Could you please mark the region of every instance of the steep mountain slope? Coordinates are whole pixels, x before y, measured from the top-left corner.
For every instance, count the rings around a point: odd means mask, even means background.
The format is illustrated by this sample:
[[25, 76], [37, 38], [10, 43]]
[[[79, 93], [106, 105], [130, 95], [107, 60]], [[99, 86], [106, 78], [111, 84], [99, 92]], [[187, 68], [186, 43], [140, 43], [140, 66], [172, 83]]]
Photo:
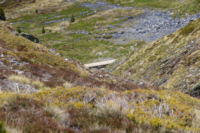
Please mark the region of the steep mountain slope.
[[128, 76], [132, 79], [139, 80], [143, 80], [151, 83], [157, 85], [171, 89], [179, 89], [186, 92], [193, 91], [192, 88], [198, 84], [200, 80], [200, 19], [192, 22], [185, 27], [178, 31], [146, 46], [142, 49], [136, 52], [129, 58], [127, 62], [117, 68], [116, 73], [124, 74], [124, 76]]
[[[83, 68], [78, 62], [72, 61], [66, 61], [60, 56], [55, 53], [50, 52], [50, 50], [39, 44], [33, 43], [15, 34], [16, 31], [8, 26], [5, 22], [0, 22], [0, 50], [1, 54], [0, 61], [0, 86], [1, 90], [0, 95], [0, 121], [4, 123], [4, 127], [7, 131], [16, 133], [17, 132], [69, 132], [113, 132], [172, 132], [196, 132], [200, 131], [199, 119], [200, 105], [200, 101], [187, 95], [174, 91], [166, 90], [146, 85], [138, 85], [132, 81], [115, 77], [107, 73], [99, 72], [93, 73]], [[0, 132], [4, 130], [1, 123]]]

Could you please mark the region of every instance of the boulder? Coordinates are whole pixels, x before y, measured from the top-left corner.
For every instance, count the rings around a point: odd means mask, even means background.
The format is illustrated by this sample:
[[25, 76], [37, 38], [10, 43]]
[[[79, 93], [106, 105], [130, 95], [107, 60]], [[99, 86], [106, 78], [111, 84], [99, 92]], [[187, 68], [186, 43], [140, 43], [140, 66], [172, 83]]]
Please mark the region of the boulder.
[[20, 35], [29, 40], [33, 42], [38, 43], [40, 42], [39, 39], [34, 36], [30, 34], [25, 33], [21, 33]]

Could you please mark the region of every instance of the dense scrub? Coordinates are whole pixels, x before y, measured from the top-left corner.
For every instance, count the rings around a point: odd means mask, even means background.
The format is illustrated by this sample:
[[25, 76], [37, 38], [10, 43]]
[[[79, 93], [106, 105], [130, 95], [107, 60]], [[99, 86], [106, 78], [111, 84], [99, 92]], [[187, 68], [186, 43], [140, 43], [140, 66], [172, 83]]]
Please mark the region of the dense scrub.
[[179, 92], [174, 93], [174, 92], [163, 90], [158, 91], [154, 90], [139, 89], [130, 91], [117, 92], [102, 88], [89, 88], [79, 87], [67, 88], [57, 87], [57, 88], [46, 90], [34, 94], [30, 94], [22, 95], [24, 94], [1, 93], [0, 96], [1, 100], [0, 115], [0, 120], [5, 122], [8, 127], [19, 129], [24, 132], [81, 132], [139, 132], [137, 131], [146, 132], [198, 132], [200, 126], [198, 122], [199, 108], [200, 101]]

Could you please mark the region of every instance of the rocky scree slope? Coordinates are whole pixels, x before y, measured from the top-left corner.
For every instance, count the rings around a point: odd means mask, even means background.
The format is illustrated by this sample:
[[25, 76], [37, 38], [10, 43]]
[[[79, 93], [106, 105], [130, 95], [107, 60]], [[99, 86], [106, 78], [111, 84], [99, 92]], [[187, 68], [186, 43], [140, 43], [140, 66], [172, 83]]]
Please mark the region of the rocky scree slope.
[[136, 83], [132, 81], [118, 78], [107, 73], [99, 72], [93, 73], [84, 69], [80, 63], [73, 61], [66, 61], [62, 58], [43, 46], [29, 41], [22, 37], [16, 35], [15, 30], [11, 28], [4, 22], [0, 22], [0, 89], [0, 121], [4, 123], [4, 128], [10, 132], [60, 132], [109, 132], [157, 132], [196, 132], [200, 131], [199, 119], [200, 105], [200, 101], [187, 95], [183, 94], [179, 92], [161, 89], [145, 85], [140, 86]]
[[137, 80], [143, 80], [159, 86], [165, 87], [171, 89], [178, 89], [182, 91], [191, 93], [192, 95], [199, 96], [198, 87], [200, 76], [200, 19], [196, 19], [198, 20], [193, 21], [185, 27], [174, 33], [167, 36], [148, 45], [136, 52], [123, 64], [116, 69], [115, 72], [116, 73], [124, 74], [124, 76], [128, 76], [132, 79]]

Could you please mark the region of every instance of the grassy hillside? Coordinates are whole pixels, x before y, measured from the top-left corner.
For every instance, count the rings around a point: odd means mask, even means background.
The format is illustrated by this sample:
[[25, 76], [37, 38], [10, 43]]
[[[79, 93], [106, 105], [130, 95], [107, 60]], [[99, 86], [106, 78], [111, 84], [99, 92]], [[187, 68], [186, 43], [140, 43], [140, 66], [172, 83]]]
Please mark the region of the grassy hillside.
[[66, 61], [61, 57], [51, 52], [43, 46], [31, 42], [21, 37], [15, 35], [15, 30], [10, 28], [6, 23], [1, 22], [0, 29], [0, 48], [1, 56], [0, 60], [1, 64], [0, 89], [1, 87], [0, 98], [0, 121], [4, 123], [1, 127], [2, 131], [6, 130], [12, 132], [88, 132], [136, 132], [140, 131], [145, 132], [185, 132], [200, 131], [199, 118], [198, 119], [200, 101], [196, 99], [181, 93], [157, 88], [146, 85], [138, 85], [130, 81], [118, 78], [108, 74], [99, 73], [91, 73], [83, 68], [78, 62], [70, 61]]
[[[103, 86], [107, 87], [111, 89], [122, 90], [127, 89], [136, 88], [137, 85], [131, 81], [122, 79], [112, 76], [108, 73], [102, 74], [98, 72], [92, 73], [84, 68], [79, 62], [73, 61], [67, 61], [55, 52], [50, 50], [43, 46], [39, 44], [33, 43], [26, 39], [22, 37], [15, 35], [17, 32], [5, 23], [1, 21], [0, 30], [1, 30], [0, 35], [0, 43], [2, 56], [1, 61], [2, 66], [1, 75], [3, 81], [4, 78], [9, 79], [9, 75], [13, 75], [17, 74], [18, 75], [23, 74], [18, 78], [10, 78], [18, 81], [22, 79], [26, 83], [31, 83], [34, 81], [41, 81], [47, 88], [49, 87], [64, 86], [65, 83], [88, 86]], [[27, 81], [26, 77], [31, 78], [31, 80]]]
[[[0, 21], [0, 133], [80, 133], [153, 133], [171, 133], [175, 132], [186, 133], [200, 132], [200, 100], [196, 98], [200, 93], [200, 19], [192, 22], [188, 25], [175, 33], [167, 36], [150, 44], [136, 40], [132, 42], [124, 44], [114, 43], [113, 34], [123, 34], [125, 33], [117, 31], [121, 28], [125, 28], [134, 24], [133, 20], [143, 16], [145, 7], [151, 8], [174, 9], [175, 14], [195, 13], [199, 12], [199, 0], [136, 0], [132, 1], [126, 0], [120, 1], [106, 0], [113, 3], [119, 3], [126, 6], [142, 7], [141, 9], [124, 7], [101, 2], [93, 4], [85, 0], [76, 1], [60, 0], [7, 0], [1, 5], [5, 10], [7, 21]], [[100, 59], [104, 59], [109, 57], [119, 59], [130, 57], [127, 61], [116, 69], [114, 73], [121, 75], [119, 77], [103, 71], [91, 71], [85, 68], [79, 61], [84, 63]], [[34, 43], [19, 35], [19, 31], [31, 34], [39, 38], [40, 43]], [[75, 22], [70, 22], [71, 16], [75, 16]], [[41, 31], [44, 29], [45, 33]]]
[[[12, 23], [14, 28], [20, 28], [22, 32], [30, 33], [37, 37], [41, 40], [41, 43], [50, 48], [58, 50], [63, 56], [81, 61], [82, 63], [86, 63], [94, 61], [95, 59], [114, 58], [120, 58], [129, 55], [130, 51], [129, 47], [137, 42], [121, 45], [117, 45], [107, 39], [112, 39], [112, 32], [114, 32], [111, 27], [119, 27], [118, 24], [122, 23], [127, 20], [128, 16], [133, 17], [140, 15], [144, 12], [143, 10], [129, 9], [113, 9], [100, 12], [95, 14], [94, 11], [86, 7], [82, 7], [80, 3], [75, 3], [71, 4], [66, 2], [63, 7], [59, 7], [59, 4], [53, 8], [49, 7], [43, 7], [44, 9], [31, 8], [31, 10], [24, 8], [20, 9], [18, 14], [14, 15], [13, 10], [7, 10], [8, 21]], [[65, 19], [71, 20], [70, 19], [73, 14], [75, 17], [75, 22], [71, 23], [68, 21], [61, 21]], [[42, 27], [45, 27], [46, 33], [42, 35]], [[40, 13], [34, 13], [36, 9]], [[143, 43], [142, 41], [138, 43]]]
[[116, 3], [127, 6], [142, 7], [158, 8], [163, 9], [172, 9], [174, 11], [175, 15], [185, 15], [185, 13], [193, 14], [195, 13], [199, 13], [200, 9], [200, 0], [105, 0], [112, 3]]
[[199, 46], [200, 42], [199, 37], [200, 39], [200, 19], [192, 22], [185, 27], [178, 31], [148, 45], [144, 48], [136, 52], [131, 56], [127, 62], [117, 68], [116, 73], [124, 74], [124, 76], [128, 76], [133, 79], [138, 80], [142, 80], [164, 87], [171, 89], [179, 89], [183, 91], [193, 91], [192, 88], [198, 85], [200, 80], [200, 55]]
[[[133, 27], [134, 23], [133, 19], [145, 13], [144, 7], [162, 8], [167, 10], [173, 8], [176, 13], [180, 12], [180, 14], [191, 13], [197, 13], [199, 10], [199, 4], [198, 0], [190, 1], [192, 0], [186, 0], [182, 2], [179, 0], [172, 1], [160, 0], [135, 0], [133, 5], [140, 8], [130, 8], [124, 7], [117, 5], [109, 5], [108, 3], [104, 3], [104, 7], [114, 7], [116, 8], [101, 9], [97, 7], [103, 3], [93, 5], [98, 8], [93, 10], [92, 5], [88, 6], [83, 6], [93, 2], [92, 0], [89, 2], [85, 0], [80, 0], [76, 2], [72, 1], [72, 2], [60, 0], [53, 1], [51, 0], [40, 0], [32, 3], [24, 4], [18, 4], [14, 7], [10, 8], [5, 8], [6, 17], [11, 24], [12, 22], [12, 27], [17, 28], [24, 32], [32, 34], [38, 38], [41, 42], [41, 43], [49, 48], [57, 50], [63, 56], [77, 60], [83, 63], [88, 63], [96, 61], [110, 58], [114, 58], [119, 60], [119, 62], [123, 61], [126, 57], [130, 56], [131, 52], [132, 52], [131, 48], [136, 45], [137, 49], [146, 43], [142, 41], [125, 39], [121, 38], [119, 39], [118, 35], [120, 36], [124, 34], [124, 32], [120, 31], [119, 32], [120, 28]], [[75, 23], [70, 23], [71, 15], [75, 16]], [[126, 1], [128, 2], [125, 6], [130, 6], [132, 1]], [[45, 29], [45, 34], [42, 34], [42, 30], [43, 26]], [[110, 1], [110, 2], [114, 3], [118, 3], [119, 1]], [[125, 1], [120, 1], [122, 3], [127, 2]], [[125, 44], [121, 43], [125, 40]], [[190, 9], [186, 7], [191, 6]]]
[[84, 69], [78, 62], [70, 61], [65, 61], [62, 57], [51, 52], [43, 46], [31, 42], [21, 37], [15, 35], [15, 30], [9, 27], [6, 23], [0, 22], [0, 50], [1, 54], [0, 61], [1, 65], [0, 86], [0, 121], [5, 124], [0, 124], [0, 131], [19, 132], [43, 132], [47, 133], [54, 132], [101, 132], [105, 133], [122, 132], [194, 132], [200, 132], [199, 118], [200, 106], [200, 101], [187, 95], [174, 91], [161, 89], [147, 85], [138, 85], [132, 81], [118, 78], [106, 73], [101, 72], [97, 73], [92, 73]]

